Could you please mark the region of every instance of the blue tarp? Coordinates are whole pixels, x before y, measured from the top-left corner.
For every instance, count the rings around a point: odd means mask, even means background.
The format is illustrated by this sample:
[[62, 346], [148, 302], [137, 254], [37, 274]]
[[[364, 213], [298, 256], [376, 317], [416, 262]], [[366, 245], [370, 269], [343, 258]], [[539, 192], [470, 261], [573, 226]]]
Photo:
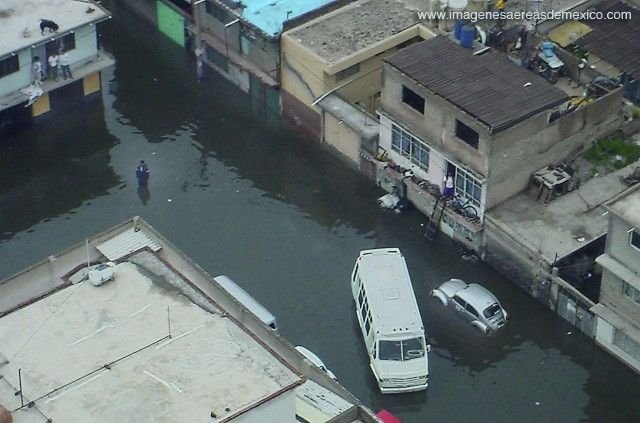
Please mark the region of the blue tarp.
[[241, 17], [270, 36], [274, 37], [279, 35], [282, 31], [284, 21], [290, 20], [315, 10], [325, 5], [333, 2], [335, 0], [242, 0], [246, 7]]

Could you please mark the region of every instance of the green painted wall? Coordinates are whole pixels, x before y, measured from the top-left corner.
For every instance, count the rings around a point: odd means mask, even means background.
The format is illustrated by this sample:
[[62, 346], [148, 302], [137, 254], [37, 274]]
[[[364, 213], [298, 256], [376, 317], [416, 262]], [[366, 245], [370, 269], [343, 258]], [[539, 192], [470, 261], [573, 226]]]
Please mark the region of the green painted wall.
[[161, 0], [157, 0], [157, 15], [158, 29], [164, 34], [181, 46], [184, 46], [185, 41], [184, 36], [184, 19], [181, 15], [165, 4]]

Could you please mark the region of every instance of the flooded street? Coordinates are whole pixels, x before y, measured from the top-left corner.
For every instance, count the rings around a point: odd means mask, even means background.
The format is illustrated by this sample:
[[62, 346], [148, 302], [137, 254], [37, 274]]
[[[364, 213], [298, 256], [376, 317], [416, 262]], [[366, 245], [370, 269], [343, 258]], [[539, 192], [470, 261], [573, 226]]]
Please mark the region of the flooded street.
[[[107, 3], [115, 18], [103, 26], [103, 46], [116, 57], [116, 67], [103, 73], [103, 98], [46, 117], [40, 124], [4, 140], [0, 146], [0, 279], [137, 214], [144, 218], [210, 274], [228, 274], [278, 317], [281, 333], [294, 345], [304, 345], [321, 357], [343, 385], [373, 410], [387, 408], [406, 422], [447, 421], [544, 422], [607, 422], [640, 421], [640, 377], [603, 351], [567, 323], [485, 265], [461, 259], [455, 246], [445, 236], [428, 245], [421, 236], [423, 217], [414, 211], [401, 215], [386, 213], [375, 204], [382, 192], [322, 148], [307, 141], [266, 112], [258, 110], [239, 90], [209, 70], [204, 82], [197, 82], [194, 58], [118, 4]], [[430, 384], [426, 393], [382, 396], [371, 374], [347, 283], [359, 250], [378, 247], [398, 247], [405, 254], [430, 343]], [[485, 285], [498, 297], [512, 318], [498, 335], [482, 336], [427, 295], [430, 290], [453, 276]], [[152, 169], [148, 191], [137, 190], [134, 167], [143, 158]]]

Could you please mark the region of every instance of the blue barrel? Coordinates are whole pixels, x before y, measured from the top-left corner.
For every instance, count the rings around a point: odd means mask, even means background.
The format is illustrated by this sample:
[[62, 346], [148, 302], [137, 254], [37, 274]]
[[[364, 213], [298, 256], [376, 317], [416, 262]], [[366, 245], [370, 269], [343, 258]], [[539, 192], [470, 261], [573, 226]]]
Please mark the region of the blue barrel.
[[454, 36], [456, 40], [460, 40], [461, 36], [461, 32], [463, 27], [465, 24], [465, 22], [461, 20], [457, 20], [454, 25]]
[[555, 46], [553, 42], [546, 41], [542, 43], [541, 47], [545, 57], [551, 57], [555, 55], [554, 50]]
[[461, 30], [460, 43], [461, 47], [466, 48], [472, 48], [475, 37], [475, 27], [472, 25], [464, 25]]

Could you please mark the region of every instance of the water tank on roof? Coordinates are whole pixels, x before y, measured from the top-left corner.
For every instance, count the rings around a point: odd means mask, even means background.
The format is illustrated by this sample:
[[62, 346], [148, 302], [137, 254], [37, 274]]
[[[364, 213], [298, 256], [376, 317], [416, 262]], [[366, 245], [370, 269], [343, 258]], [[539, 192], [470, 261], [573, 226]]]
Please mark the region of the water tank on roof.
[[466, 25], [461, 28], [460, 46], [464, 48], [472, 48], [475, 37], [475, 27], [472, 25]]
[[455, 22], [454, 27], [454, 36], [456, 40], [460, 40], [461, 36], [461, 32], [463, 27], [466, 23], [465, 21], [459, 20]]
[[553, 57], [555, 54], [554, 50], [555, 46], [553, 42], [547, 41], [546, 41], [542, 43], [542, 51], [545, 57]]

